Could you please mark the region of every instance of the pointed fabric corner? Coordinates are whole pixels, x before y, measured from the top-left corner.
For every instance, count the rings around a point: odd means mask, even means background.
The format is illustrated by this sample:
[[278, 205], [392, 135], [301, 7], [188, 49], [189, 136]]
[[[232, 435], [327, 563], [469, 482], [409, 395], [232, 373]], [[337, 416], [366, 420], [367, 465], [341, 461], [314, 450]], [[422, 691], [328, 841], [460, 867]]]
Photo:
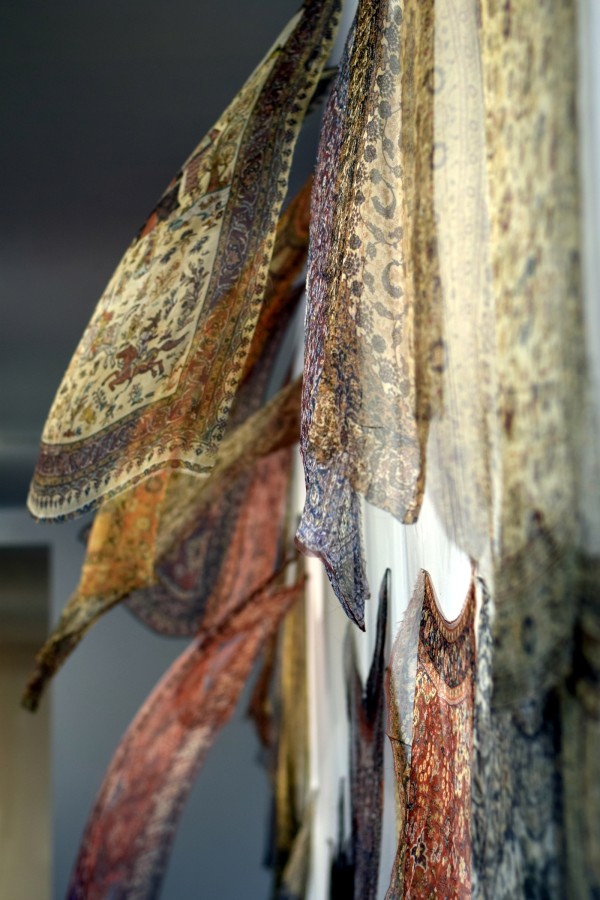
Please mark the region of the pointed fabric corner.
[[58, 519], [76, 515], [125, 490], [160, 468], [174, 466], [201, 474], [211, 470], [250, 347], [265, 290], [278, 217], [286, 191], [293, 150], [301, 123], [330, 51], [339, 16], [340, 0], [307, 0], [220, 119], [192, 153], [125, 254], [102, 297], [64, 377], [46, 423], [28, 501], [31, 512], [40, 519]]
[[[101, 615], [126, 598], [130, 610], [146, 625], [166, 635], [193, 636], [200, 626], [212, 585], [219, 574], [237, 519], [243, 512], [252, 480], [252, 466], [263, 456], [298, 439], [299, 385], [286, 389], [261, 410], [272, 369], [302, 291], [294, 285], [302, 270], [307, 252], [310, 187], [309, 180], [291, 202], [279, 221], [267, 291], [216, 465], [207, 479], [163, 470], [101, 506], [92, 525], [79, 586], [66, 605], [58, 623], [36, 659], [36, 665], [22, 701], [29, 709], [36, 709], [46, 684]], [[238, 429], [247, 422], [244, 432]]]
[[375, 646], [366, 686], [363, 688], [357, 662], [355, 643], [351, 632], [347, 633], [345, 651], [348, 708], [350, 723], [350, 793], [352, 834], [351, 839], [354, 890], [352, 896], [366, 900], [376, 900], [378, 883], [383, 811], [383, 769], [385, 709], [384, 675], [386, 662], [385, 651], [391, 572], [387, 569], [380, 587]]
[[472, 581], [462, 613], [452, 622], [447, 622], [441, 613], [429, 575], [421, 571], [410, 603], [394, 643], [386, 681], [388, 704], [388, 734], [392, 746], [397, 792], [398, 846], [386, 899], [438, 896], [468, 898], [471, 891], [471, 769], [474, 685], [476, 656], [474, 627], [475, 593]]
[[441, 333], [437, 292], [437, 259], [432, 183], [432, 94], [427, 81], [433, 62], [433, 1], [400, 3], [395, 0], [361, 0], [325, 113], [314, 183], [307, 283], [306, 343], [301, 444], [308, 493], [298, 534], [298, 546], [322, 559], [335, 592], [348, 615], [364, 628], [364, 603], [368, 595], [357, 493], [407, 523], [417, 519], [424, 487], [424, 459], [429, 419], [439, 400]]
[[235, 593], [213, 619], [211, 628], [205, 630], [177, 660], [151, 694], [128, 729], [113, 758], [87, 825], [67, 895], [71, 899], [99, 900], [111, 896], [156, 898], [167, 864], [179, 818], [196, 776], [217, 734], [232, 714], [260, 649], [279, 624], [283, 615], [302, 594], [302, 583], [284, 588], [271, 580], [256, 592], [234, 602]]
[[[145, 621], [142, 587], [147, 587], [151, 599], [147, 623], [165, 633], [188, 634], [196, 629], [203, 618], [212, 584], [198, 583], [199, 578], [208, 573], [215, 575], [224, 558], [196, 560], [195, 584], [202, 592], [200, 599], [195, 591], [191, 592], [191, 603], [185, 603], [175, 611], [180, 621], [172, 628], [170, 602], [177, 606], [177, 598], [172, 591], [153, 593], [155, 558], [159, 569], [163, 558], [155, 546], [152, 554], [146, 558], [143, 570], [135, 569], [140, 580], [135, 584], [127, 580], [127, 591], [120, 582], [118, 589], [108, 590], [114, 573], [110, 562], [115, 543], [111, 540], [101, 545], [101, 562], [91, 556], [84, 564], [81, 586], [69, 600], [56, 627], [36, 658], [36, 667], [26, 689], [22, 704], [34, 710], [49, 680], [63, 664], [95, 621], [137, 587], [133, 609]], [[207, 524], [201, 513], [218, 506], [221, 498], [244, 477], [252, 477], [252, 469], [263, 459], [294, 444], [298, 439], [298, 423], [300, 404], [300, 383], [296, 382], [283, 390], [242, 426], [225, 439], [221, 445], [222, 455], [208, 478], [197, 482], [197, 490], [170, 495], [182, 502], [171, 511], [174, 518], [161, 523], [166, 563], [169, 567], [179, 552], [180, 542], [197, 540], [199, 523]], [[249, 489], [229, 524], [230, 529], [236, 527], [240, 516], [248, 516], [245, 506], [251, 493]], [[113, 517], [113, 511], [105, 511], [108, 518], [107, 528], [120, 529], [121, 517]], [[253, 478], [268, 493], [270, 485], [261, 478], [258, 469]], [[102, 509], [97, 517], [99, 529], [104, 530]], [[221, 552], [230, 551], [231, 532], [226, 547], [221, 547]], [[267, 517], [276, 522], [272, 509]], [[95, 522], [89, 542], [94, 541]], [[195, 548], [188, 544], [188, 549], [193, 555]], [[124, 556], [124, 565], [129, 566], [128, 558]], [[284, 501], [287, 492], [282, 488]], [[164, 499], [162, 511], [166, 514]]]

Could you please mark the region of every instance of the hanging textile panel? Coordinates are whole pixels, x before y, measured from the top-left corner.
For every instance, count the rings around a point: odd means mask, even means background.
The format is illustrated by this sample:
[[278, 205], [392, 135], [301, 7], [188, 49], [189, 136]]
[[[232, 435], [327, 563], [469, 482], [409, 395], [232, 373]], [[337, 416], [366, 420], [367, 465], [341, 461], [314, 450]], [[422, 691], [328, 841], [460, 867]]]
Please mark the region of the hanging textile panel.
[[[206, 481], [164, 469], [100, 507], [91, 530], [80, 581], [74, 596], [69, 600], [53, 633], [36, 658], [37, 667], [27, 687], [24, 704], [35, 709], [45, 685], [88, 630], [100, 616], [127, 597], [127, 607], [147, 626], [166, 635], [195, 636], [204, 615], [207, 599], [217, 579], [252, 481], [252, 465], [258, 458], [298, 439], [299, 394], [283, 394], [256, 419], [251, 419], [263, 403], [272, 368], [301, 293], [294, 283], [303, 267], [307, 252], [310, 185], [308, 181], [282, 214], [278, 226], [267, 291], [231, 413], [220, 461]], [[241, 435], [235, 428], [248, 420], [252, 420]], [[223, 466], [223, 453], [229, 462]]]
[[302, 594], [301, 584], [285, 588], [270, 582], [238, 604], [233, 615], [233, 603], [226, 605], [229, 613], [225, 618], [215, 617], [212, 629], [207, 629], [173, 665], [152, 693], [128, 729], [111, 763], [86, 829], [69, 888], [69, 898], [101, 899], [111, 895], [146, 898], [157, 897], [167, 863], [179, 817], [198, 771], [218, 732], [230, 717], [260, 649], [290, 607]]
[[[203, 481], [187, 478], [176, 495], [179, 505], [175, 512], [176, 523], [161, 519], [162, 541], [157, 543], [155, 486], [161, 489], [162, 479], [154, 477], [143, 482], [126, 499], [120, 498], [102, 507], [95, 519], [79, 586], [64, 608], [59, 621], [36, 659], [36, 667], [26, 689], [23, 704], [34, 710], [46, 685], [98, 618], [133, 591], [135, 611], [142, 620], [164, 633], [194, 634], [202, 623], [206, 612], [211, 606], [210, 595], [220, 584], [219, 579], [205, 583], [203, 578], [223, 575], [227, 560], [235, 568], [241, 549], [231, 557], [233, 534], [242, 529], [258, 561], [265, 555], [274, 560], [278, 553], [289, 479], [289, 462], [276, 478], [277, 469], [272, 468], [270, 477], [266, 478], [261, 468], [263, 458], [293, 444], [297, 440], [300, 386], [298, 382], [281, 392], [268, 404], [222, 442], [220, 459], [208, 478]], [[205, 513], [214, 509], [246, 477], [249, 482], [237, 496], [240, 504], [236, 514], [226, 523], [230, 529], [227, 544], [203, 541], [199, 533], [206, 524]], [[186, 601], [164, 581], [154, 586], [163, 563], [172, 573], [173, 557], [180, 559], [187, 569], [176, 574], [177, 580], [185, 585], [187, 579], [193, 580]], [[148, 598], [148, 616], [144, 611], [144, 594]], [[185, 524], [192, 529], [190, 534], [184, 530]], [[250, 527], [253, 516], [257, 527]]]
[[385, 572], [380, 589], [375, 642], [372, 661], [367, 680], [364, 686], [360, 675], [353, 632], [347, 631], [345, 653], [347, 694], [350, 725], [350, 768], [351, 850], [353, 877], [353, 897], [363, 900], [376, 900], [378, 883], [383, 811], [383, 768], [385, 701], [384, 676], [386, 661], [386, 639], [391, 573], [389, 569]]
[[307, 502], [297, 538], [302, 548], [323, 558], [333, 587], [347, 613], [363, 628], [363, 606], [367, 592], [355, 490], [407, 523], [417, 517], [424, 485], [424, 456], [428, 420], [437, 401], [439, 329], [435, 291], [437, 266], [435, 227], [432, 204], [432, 95], [427, 82], [433, 60], [433, 3], [402, 3], [391, 0], [361, 0], [338, 78], [326, 112], [315, 179], [307, 287], [307, 347], [303, 404], [302, 448], [307, 484]]
[[557, 692], [541, 692], [537, 698], [523, 701], [513, 709], [494, 709], [492, 705], [494, 660], [492, 630], [494, 607], [487, 589], [483, 586], [478, 628], [477, 667], [473, 735], [472, 804], [472, 856], [473, 899], [511, 900], [516, 897], [556, 897], [575, 896], [566, 891], [564, 852], [563, 802], [564, 798], [561, 765], [560, 709]]
[[184, 165], [126, 253], [102, 297], [58, 391], [43, 434], [40, 456], [29, 495], [29, 508], [39, 519], [72, 516], [127, 488], [158, 468], [174, 465], [202, 474], [211, 468], [246, 359], [264, 295], [278, 216], [285, 194], [294, 142], [332, 44], [340, 0], [308, 0], [221, 118]]
[[576, 557], [580, 542], [577, 477], [580, 472], [585, 379], [580, 279], [580, 231], [577, 172], [576, 81], [577, 40], [574, 3], [556, 0], [535, 7], [518, 3], [503, 11], [491, 1], [482, 3], [482, 58], [485, 94], [491, 234], [490, 239], [492, 274], [496, 299], [498, 376], [497, 427], [501, 464], [501, 491], [498, 503], [499, 535], [494, 581], [496, 651], [494, 661], [495, 703], [511, 703], [520, 696], [534, 696], [554, 683], [568, 664], [575, 606], [568, 599], [576, 589]]
[[456, 620], [448, 623], [442, 616], [429, 575], [421, 570], [409, 607], [394, 644], [387, 680], [388, 712], [388, 732], [393, 750], [398, 796], [398, 848], [386, 898], [471, 897], [471, 767], [473, 703], [475, 668], [475, 591], [472, 583], [464, 608]]

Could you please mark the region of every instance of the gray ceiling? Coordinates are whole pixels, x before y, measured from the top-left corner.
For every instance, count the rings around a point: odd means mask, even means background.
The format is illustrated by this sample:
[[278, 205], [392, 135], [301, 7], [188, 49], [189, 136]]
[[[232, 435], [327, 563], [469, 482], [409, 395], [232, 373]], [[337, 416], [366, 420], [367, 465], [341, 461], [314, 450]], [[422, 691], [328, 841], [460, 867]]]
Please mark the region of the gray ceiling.
[[[298, 6], [300, 0], [168, 0], [104, 0], [92, 4], [78, 0], [20, 0], [0, 7], [0, 146], [3, 180], [0, 214], [0, 504], [23, 504], [45, 417], [62, 374], [108, 278], [134, 234], [177, 169], [229, 101]], [[297, 155], [307, 169], [313, 157], [317, 124], [315, 117]]]

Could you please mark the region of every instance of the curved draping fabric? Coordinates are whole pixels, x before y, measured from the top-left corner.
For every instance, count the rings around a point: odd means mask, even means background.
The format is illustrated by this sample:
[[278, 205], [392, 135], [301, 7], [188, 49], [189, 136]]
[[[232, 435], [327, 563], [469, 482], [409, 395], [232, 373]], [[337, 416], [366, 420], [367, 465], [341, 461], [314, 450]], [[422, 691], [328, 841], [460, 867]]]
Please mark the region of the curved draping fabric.
[[536, 6], [472, 0], [360, 0], [354, 29], [326, 112], [314, 187], [307, 287], [307, 339], [301, 442], [308, 495], [297, 537], [300, 548], [321, 558], [344, 610], [362, 628], [366, 585], [358, 493], [409, 524], [419, 513], [426, 468], [432, 499], [449, 538], [477, 564], [495, 602], [494, 705], [511, 706], [557, 683], [569, 665], [575, 611], [566, 598], [575, 590], [586, 494], [579, 477], [598, 468], [583, 458], [592, 442], [585, 432], [587, 384], [580, 283], [576, 103], [576, 34], [573, 3], [561, 0]]
[[409, 606], [394, 645], [387, 678], [388, 732], [393, 751], [398, 795], [398, 849], [386, 898], [428, 898], [433, 896], [467, 898], [471, 896], [471, 797], [470, 793], [475, 659], [475, 594], [473, 582], [461, 614], [451, 623], [442, 616], [428, 573], [421, 571]]
[[[260, 459], [297, 442], [301, 384], [297, 382], [282, 391], [268, 404], [222, 442], [222, 451], [225, 455], [206, 480], [196, 483], [191, 497], [185, 492], [179, 495], [187, 502], [181, 527], [188, 523], [191, 533], [172, 531], [170, 523], [161, 521], [167, 566], [172, 566], [174, 558], [180, 553], [181, 543], [187, 541], [194, 567], [187, 572], [196, 582], [185, 603], [163, 580], [161, 588], [155, 589], [154, 560], [159, 571], [163, 557], [152, 530], [144, 531], [144, 525], [154, 520], [156, 509], [154, 484], [161, 484], [157, 477], [142, 483], [125, 502], [118, 499], [116, 508], [100, 510], [94, 523], [79, 588], [69, 600], [54, 631], [36, 658], [36, 668], [27, 686], [23, 701], [28, 708], [35, 709], [47, 683], [99, 617], [135, 589], [148, 588], [150, 592], [149, 624], [164, 632], [187, 633], [197, 629], [210, 605], [210, 595], [215, 583], [202, 584], [198, 580], [211, 571], [212, 560], [202, 554], [219, 552], [220, 544], [203, 547], [200, 531], [205, 523], [203, 516], [228, 495], [232, 486], [255, 466]], [[263, 507], [264, 521], [256, 503], [256, 491], [263, 491], [266, 499], [271, 489], [269, 482], [260, 478], [260, 465], [249, 478], [249, 486], [232, 524], [234, 529], [256, 517], [270, 530], [278, 522], [271, 507]], [[235, 564], [231, 554], [232, 531], [223, 556], [216, 564], [222, 567], [226, 559]], [[138, 563], [132, 566], [127, 550]], [[179, 580], [185, 583], [185, 573]]]
[[233, 603], [235, 589], [225, 609], [217, 612], [211, 623], [174, 664], [154, 690], [127, 731], [111, 763], [86, 829], [68, 892], [68, 898], [92, 900], [114, 896], [133, 898], [157, 898], [179, 817], [195, 777], [217, 733], [231, 715], [261, 646], [278, 625], [283, 615], [302, 594], [302, 583], [286, 588], [268, 583], [252, 595], [240, 594], [239, 588], [245, 589], [241, 573], [237, 580], [237, 604]]
[[[293, 285], [303, 268], [307, 252], [310, 186], [309, 181], [289, 205], [279, 221], [267, 291], [231, 413], [227, 432], [214, 471], [204, 481], [189, 475], [163, 470], [100, 508], [91, 530], [80, 582], [48, 641], [37, 656], [37, 666], [24, 696], [24, 704], [35, 709], [45, 685], [98, 618], [125, 597], [132, 612], [149, 627], [168, 635], [191, 636], [197, 633], [211, 589], [218, 576], [239, 516], [243, 515], [253, 477], [251, 467], [258, 458], [298, 439], [298, 386], [284, 393], [254, 419], [265, 396], [269, 377], [301, 292]], [[248, 421], [244, 433], [235, 428]]]
[[364, 689], [359, 670], [355, 643], [351, 632], [347, 633], [345, 650], [346, 678], [350, 727], [350, 765], [351, 851], [353, 879], [353, 897], [363, 900], [376, 900], [378, 883], [383, 807], [383, 769], [385, 702], [384, 677], [386, 662], [385, 650], [391, 573], [389, 569], [385, 572], [380, 589], [375, 644], [367, 682]]
[[368, 594], [360, 534], [358, 490], [370, 501], [409, 523], [417, 516], [424, 484], [424, 455], [428, 421], [436, 392], [440, 351], [435, 299], [437, 262], [432, 202], [432, 92], [426, 86], [433, 64], [433, 1], [362, 0], [325, 116], [315, 178], [307, 286], [305, 382], [301, 442], [307, 486], [307, 499], [297, 541], [305, 551], [322, 557], [334, 589], [348, 615], [364, 628], [364, 601]]
[[40, 455], [29, 494], [29, 508], [38, 518], [57, 519], [77, 514], [117, 494], [164, 466], [178, 466], [202, 475], [212, 467], [247, 356], [265, 292], [277, 221], [287, 186], [293, 147], [301, 124], [328, 55], [337, 25], [340, 0], [307, 0], [227, 110], [188, 159], [126, 253], [104, 293], [61, 384], [43, 432]]

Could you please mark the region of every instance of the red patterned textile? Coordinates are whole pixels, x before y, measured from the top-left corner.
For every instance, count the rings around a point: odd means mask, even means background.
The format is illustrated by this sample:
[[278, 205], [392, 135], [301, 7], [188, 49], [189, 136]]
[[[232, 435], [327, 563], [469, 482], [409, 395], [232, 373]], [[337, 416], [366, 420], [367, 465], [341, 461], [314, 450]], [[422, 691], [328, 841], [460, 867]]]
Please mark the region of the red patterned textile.
[[[422, 570], [403, 625], [395, 642], [388, 677], [389, 729], [398, 786], [399, 842], [387, 898], [468, 898], [471, 894], [471, 771], [475, 660], [475, 634], [474, 630], [475, 592], [472, 584], [462, 613], [454, 622], [448, 622], [441, 613], [429, 575]], [[409, 645], [418, 621], [418, 642], [416, 648]]]

